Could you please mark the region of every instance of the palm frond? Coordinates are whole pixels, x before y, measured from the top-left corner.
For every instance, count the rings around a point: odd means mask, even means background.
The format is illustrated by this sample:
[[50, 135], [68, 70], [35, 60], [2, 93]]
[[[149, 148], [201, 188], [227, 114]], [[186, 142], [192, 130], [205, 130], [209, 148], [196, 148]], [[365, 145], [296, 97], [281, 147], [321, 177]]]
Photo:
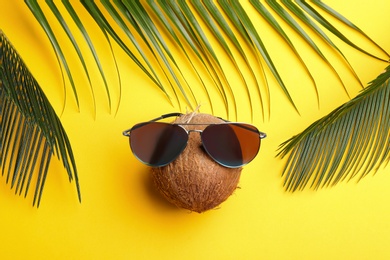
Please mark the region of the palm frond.
[[[236, 61], [236, 59], [232, 52], [227, 45], [229, 41], [239, 53], [241, 57], [244, 61], [246, 65], [247, 70], [255, 83], [260, 102], [262, 109], [262, 115], [265, 119], [265, 106], [264, 100], [261, 94], [259, 81], [257, 78], [255, 70], [250, 65], [248, 57], [249, 54], [244, 51], [233, 30], [229, 25], [228, 21], [224, 18], [218, 7], [213, 0], [203, 0], [202, 2], [205, 7], [208, 11], [209, 15], [205, 14], [201, 16], [208, 23], [210, 28], [216, 32], [212, 34], [218, 35], [219, 41], [225, 50], [229, 54], [229, 58], [237, 69], [242, 80], [244, 84], [250, 107], [253, 110], [252, 100], [251, 93], [247, 84], [247, 80], [240, 70], [241, 70]], [[215, 27], [217, 27], [212, 23], [216, 23], [221, 29], [219, 33]], [[225, 40], [226, 36], [229, 40]], [[252, 112], [252, 118], [253, 116], [253, 111]]]
[[[101, 1], [101, 5], [94, 2], [82, 0], [83, 5], [105, 35], [109, 35], [129, 56], [151, 80], [171, 100], [169, 92], [165, 87], [167, 81], [179, 105], [182, 99], [191, 107], [195, 107], [199, 102], [193, 89], [200, 86], [207, 95], [208, 101], [212, 103], [209, 91], [212, 86], [206, 86], [205, 79], [210, 79], [219, 94], [228, 113], [231, 105], [237, 115], [237, 108], [235, 100], [236, 87], [233, 92], [231, 80], [223, 69], [222, 59], [231, 63], [241, 81], [242, 91], [246, 93], [252, 110], [253, 93], [248, 88], [248, 80], [254, 80], [257, 87], [256, 93], [260, 98], [263, 115], [267, 100], [269, 110], [270, 92], [267, 75], [271, 74], [276, 80], [291, 104], [298, 111], [297, 107], [289, 92], [289, 86], [285, 85], [276, 63], [269, 53], [258, 28], [259, 18], [248, 12], [248, 8], [252, 7], [281, 37], [287, 43], [286, 47], [292, 49], [315, 86], [315, 80], [294, 45], [292, 38], [285, 33], [284, 26], [292, 28], [318, 55], [333, 70], [347, 93], [349, 93], [341, 77], [328, 59], [327, 55], [320, 50], [319, 46], [310, 33], [317, 35], [321, 42], [326, 44], [336, 51], [359, 83], [359, 77], [341, 50], [327, 34], [332, 34], [351, 47], [374, 58], [385, 61], [389, 59], [389, 55], [355, 25], [319, 0], [305, 1], [301, 0], [297, 1], [285, 0], [280, 1], [266, 0], [264, 4], [258, 0], [248, 0], [249, 5], [234, 0], [219, 0], [215, 1], [205, 0], [179, 1], [170, 0], [166, 1], [155, 0], [139, 1], [127, 0]], [[350, 40], [332, 23], [327, 20], [325, 14], [329, 15], [371, 41], [375, 47], [380, 49], [385, 57], [377, 57]], [[64, 56], [51, 28], [36, 0], [25, 0], [49, 37], [63, 67], [70, 78], [71, 75]], [[66, 10], [78, 26], [85, 39], [89, 42], [86, 30], [82, 26], [82, 20], [69, 1], [63, 1]], [[175, 51], [181, 51], [187, 59], [187, 64], [178, 63], [168, 42], [176, 44]], [[54, 15], [66, 32], [68, 27], [50, 0], [48, 2]], [[188, 82], [187, 77], [183, 72], [183, 65], [190, 69], [200, 81]], [[258, 65], [256, 71], [247, 57], [256, 57]], [[217, 50], [211, 42], [218, 42], [221, 48]], [[241, 70], [249, 68], [250, 73], [246, 76]], [[244, 61], [244, 65], [236, 63], [237, 57]], [[300, 24], [305, 24], [311, 33], [305, 31]], [[78, 49], [77, 43], [72, 42], [73, 47]], [[277, 19], [281, 19], [286, 23], [280, 24]], [[120, 36], [118, 30], [122, 31], [125, 36]], [[241, 48], [242, 43], [250, 48]], [[235, 35], [240, 35], [240, 43]], [[200, 68], [193, 64], [201, 64]], [[233, 100], [232, 105], [227, 101]], [[68, 38], [72, 35], [67, 32]], [[95, 59], [98, 63], [97, 54]]]
[[[188, 83], [175, 59], [161, 34], [152, 20], [149, 16], [144, 8], [139, 1], [127, 1], [122, 3], [116, 0], [116, 5], [142, 38], [155, 58], [168, 81], [178, 101], [178, 96], [174, 87], [175, 84], [182, 94], [187, 104], [192, 108], [192, 103], [184, 88], [184, 87], [180, 80], [179, 75], [188, 86]], [[190, 90], [190, 96], [193, 97], [196, 103], [196, 99]], [[172, 76], [173, 82], [168, 79]]]
[[[226, 110], [228, 110], [228, 98], [224, 86], [224, 82], [219, 75], [218, 71], [222, 71], [219, 65], [218, 66], [219, 61], [215, 59], [215, 65], [212, 57], [216, 57], [215, 53], [207, 38], [199, 25], [195, 20], [192, 14], [188, 11], [188, 7], [184, 3], [182, 7], [184, 11], [177, 5], [175, 3], [168, 1], [158, 1], [159, 8], [154, 7], [153, 10], [157, 15], [160, 10], [164, 13], [164, 16], [160, 16], [160, 19], [165, 16], [171, 25], [164, 23], [165, 27], [169, 33], [169, 35], [172, 35], [172, 31], [176, 31], [179, 36], [182, 37], [183, 43], [186, 43], [188, 47], [183, 49], [185, 53], [189, 50], [193, 52], [208, 73], [221, 97], [222, 97]], [[194, 63], [187, 54], [186, 56], [190, 64]], [[151, 6], [154, 4], [152, 0], [147, 3]], [[197, 72], [196, 67], [192, 66], [196, 74]], [[226, 76], [223, 73], [222, 78], [226, 80]], [[202, 79], [200, 76], [200, 81], [204, 84]], [[208, 95], [207, 88], [204, 88]], [[173, 36], [176, 41], [177, 37]], [[212, 100], [209, 96], [208, 100]]]
[[[72, 87], [72, 88], [77, 105], [79, 106], [79, 100], [72, 73], [67, 62], [67, 60], [59, 42], [58, 41], [47, 19], [39, 5], [36, 1], [32, 1], [26, 0], [25, 2], [30, 9], [33, 14], [44, 30], [49, 39], [52, 46], [55, 51], [59, 65], [64, 67], [64, 69]], [[65, 87], [65, 80], [63, 71], [61, 70], [62, 75]], [[65, 95], [65, 102], [66, 100], [66, 91], [64, 91]], [[61, 21], [61, 16], [57, 18]]]
[[[178, 48], [176, 49], [181, 51], [181, 54], [185, 56], [189, 63], [193, 71], [195, 72], [196, 76], [204, 90], [207, 96], [208, 100], [208, 101], [211, 105], [211, 109], [213, 112], [213, 105], [212, 107], [211, 97], [209, 92], [204, 81], [201, 76], [199, 71], [194, 64], [188, 54], [184, 46], [174, 30], [174, 29], [169, 22], [169, 18], [167, 18], [165, 14], [167, 13], [166, 11], [162, 11], [157, 3], [153, 0], [148, 0], [147, 2], [149, 6], [153, 11], [156, 15], [158, 19], [165, 29], [167, 33], [172, 39], [175, 43]], [[170, 14], [171, 19], [174, 15], [173, 12], [170, 12]], [[201, 60], [202, 61], [205, 68], [208, 68], [205, 63]], [[200, 54], [197, 52], [198, 58]], [[164, 6], [161, 6], [161, 8], [164, 8]], [[226, 107], [226, 101], [224, 104], [225, 104]]]
[[[102, 1], [107, 11], [118, 25], [119, 29], [123, 30], [128, 38], [141, 56], [142, 60], [140, 60], [137, 56], [121, 38], [118, 34], [110, 24], [102, 13], [98, 6], [92, 1], [86, 1], [82, 0], [81, 2], [97, 24], [104, 34], [111, 36], [114, 40], [125, 52], [133, 61], [151, 80], [167, 97], [170, 102], [172, 103], [170, 98], [161, 81], [158, 76], [158, 73], [154, 69], [152, 64], [148, 58], [147, 54], [143, 50], [140, 45], [135, 38], [133, 34], [129, 29], [129, 27], [122, 18], [117, 11], [113, 7], [110, 2], [106, 1]], [[71, 5], [71, 2], [66, 2], [65, 5]], [[144, 65], [146, 62], [146, 66]], [[149, 72], [148, 67], [150, 70]]]
[[38, 84], [27, 68], [20, 57], [4, 34], [0, 30], [0, 165], [2, 176], [6, 175], [6, 182], [10, 184], [17, 194], [27, 196], [30, 187], [36, 178], [33, 204], [39, 206], [52, 155], [59, 157], [67, 172], [70, 181], [75, 180], [79, 199], [81, 199], [76, 167], [70, 143], [63, 127], [54, 110]]
[[[312, 3], [319, 7], [326, 12], [337, 19], [337, 20], [346, 25], [353, 30], [357, 32], [378, 48], [381, 52], [385, 54], [385, 56], [390, 57], [390, 54], [379, 45], [362, 30], [345, 17], [329, 6], [324, 3], [320, 0], [312, 0]], [[375, 56], [376, 55], [368, 54], [371, 56], [375, 57], [376, 59], [383, 60], [382, 58]]]
[[293, 191], [302, 189], [308, 186], [316, 189], [320, 187], [331, 186], [343, 180], [355, 178], [359, 180], [372, 171], [389, 162], [390, 156], [390, 66], [356, 97], [336, 109], [326, 116], [310, 125], [306, 130], [281, 144], [278, 156], [282, 158], [288, 155], [287, 162], [283, 172], [284, 178], [284, 184], [287, 190]]
[[[296, 0], [297, 4], [316, 21], [329, 31], [336, 36], [341, 40], [353, 48], [371, 57], [382, 61], [387, 62], [387, 60], [385, 60], [375, 55], [374, 55], [363, 49], [351, 41], [345, 36], [334, 26], [324, 18], [321, 14], [305, 1], [300, 0]], [[361, 31], [355, 26], [354, 30]], [[350, 28], [354, 27], [352, 23], [351, 24]], [[365, 36], [364, 32], [360, 33]], [[329, 42], [329, 44], [333, 45], [333, 43]], [[338, 48], [334, 48], [338, 51], [339, 51]], [[383, 49], [381, 48], [377, 45], [382, 51]]]

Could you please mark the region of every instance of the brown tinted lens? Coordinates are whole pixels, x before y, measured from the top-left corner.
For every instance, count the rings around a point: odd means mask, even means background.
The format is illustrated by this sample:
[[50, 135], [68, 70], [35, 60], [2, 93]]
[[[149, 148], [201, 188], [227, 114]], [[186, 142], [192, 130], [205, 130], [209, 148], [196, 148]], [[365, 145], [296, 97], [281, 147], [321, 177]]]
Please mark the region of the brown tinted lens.
[[148, 123], [141, 123], [134, 126], [130, 132], [130, 145], [133, 153], [140, 161], [150, 166], [156, 167], [165, 166], [171, 162], [183, 151], [186, 146], [188, 138], [187, 132], [181, 126], [158, 122], [150, 122]]
[[253, 160], [259, 151], [260, 143], [259, 131], [254, 126], [247, 124], [240, 124], [228, 123], [226, 124], [209, 125], [202, 133], [202, 142], [207, 153], [216, 161], [222, 165], [233, 168], [240, 167], [248, 163]]

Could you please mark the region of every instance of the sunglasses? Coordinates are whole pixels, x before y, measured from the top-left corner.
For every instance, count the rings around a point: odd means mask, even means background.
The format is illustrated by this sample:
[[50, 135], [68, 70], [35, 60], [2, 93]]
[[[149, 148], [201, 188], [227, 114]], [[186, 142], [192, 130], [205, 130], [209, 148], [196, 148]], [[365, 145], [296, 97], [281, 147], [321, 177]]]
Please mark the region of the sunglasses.
[[[165, 166], [176, 159], [186, 147], [191, 132], [196, 132], [200, 133], [202, 145], [205, 151], [214, 161], [223, 166], [230, 168], [236, 168], [241, 167], [247, 164], [255, 158], [260, 148], [261, 140], [266, 137], [265, 133], [261, 132], [254, 126], [249, 124], [232, 122], [219, 118], [225, 122], [221, 123], [204, 124], [202, 123], [175, 123], [155, 122], [164, 118], [181, 116], [181, 113], [171, 113], [159, 117], [146, 122], [136, 124], [130, 129], [124, 131], [123, 135], [129, 137], [130, 146], [133, 153], [142, 163], [154, 167], [160, 167]], [[188, 130], [183, 127], [187, 125], [208, 125], [202, 130]]]

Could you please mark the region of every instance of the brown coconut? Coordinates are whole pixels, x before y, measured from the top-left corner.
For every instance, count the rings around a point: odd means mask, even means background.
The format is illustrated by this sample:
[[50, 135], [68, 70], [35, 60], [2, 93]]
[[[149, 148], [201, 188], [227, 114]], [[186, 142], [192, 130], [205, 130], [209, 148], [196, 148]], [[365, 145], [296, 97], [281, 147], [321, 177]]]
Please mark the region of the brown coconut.
[[[222, 166], [209, 157], [202, 146], [199, 132], [190, 132], [188, 143], [185, 149], [176, 160], [164, 167], [152, 168], [152, 176], [155, 185], [162, 195], [170, 202], [179, 207], [200, 213], [215, 208], [227, 199], [234, 191], [237, 188], [242, 168], [229, 168]], [[202, 123], [206, 124], [223, 122], [222, 120], [211, 115], [193, 112], [177, 118], [173, 123]], [[189, 130], [195, 129], [199, 129], [203, 130], [207, 125], [186, 125], [185, 128]]]

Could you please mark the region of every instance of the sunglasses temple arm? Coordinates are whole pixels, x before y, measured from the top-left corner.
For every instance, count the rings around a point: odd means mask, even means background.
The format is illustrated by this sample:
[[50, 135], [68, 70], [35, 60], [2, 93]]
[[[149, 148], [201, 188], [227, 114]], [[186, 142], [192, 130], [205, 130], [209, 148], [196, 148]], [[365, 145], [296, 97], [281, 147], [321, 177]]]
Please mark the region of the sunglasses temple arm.
[[129, 137], [130, 135], [130, 130], [132, 129], [128, 129], [124, 131], [121, 133], [125, 136]]
[[[159, 117], [151, 120], [148, 122], [152, 122], [167, 118], [172, 117], [177, 117], [183, 115], [182, 113], [177, 113], [177, 112], [175, 113], [171, 113], [162, 115]], [[131, 130], [133, 128], [128, 129], [122, 132], [123, 135], [129, 137], [130, 135]]]
[[[267, 136], [266, 133], [262, 132], [259, 131], [259, 135], [260, 139], [262, 139], [266, 137]], [[246, 129], [253, 132], [257, 132], [253, 130], [254, 129], [248, 128], [242, 125], [238, 125], [238, 126]], [[231, 121], [224, 119], [220, 117], [216, 117], [226, 122], [231, 122]]]
[[266, 133], [262, 132], [259, 131], [260, 140], [261, 139], [262, 139], [266, 137], [267, 137]]
[[151, 120], [148, 122], [152, 122], [167, 118], [172, 117], [176, 117], [184, 115], [181, 113], [177, 113], [177, 112], [175, 113], [171, 113], [162, 115], [159, 117]]

